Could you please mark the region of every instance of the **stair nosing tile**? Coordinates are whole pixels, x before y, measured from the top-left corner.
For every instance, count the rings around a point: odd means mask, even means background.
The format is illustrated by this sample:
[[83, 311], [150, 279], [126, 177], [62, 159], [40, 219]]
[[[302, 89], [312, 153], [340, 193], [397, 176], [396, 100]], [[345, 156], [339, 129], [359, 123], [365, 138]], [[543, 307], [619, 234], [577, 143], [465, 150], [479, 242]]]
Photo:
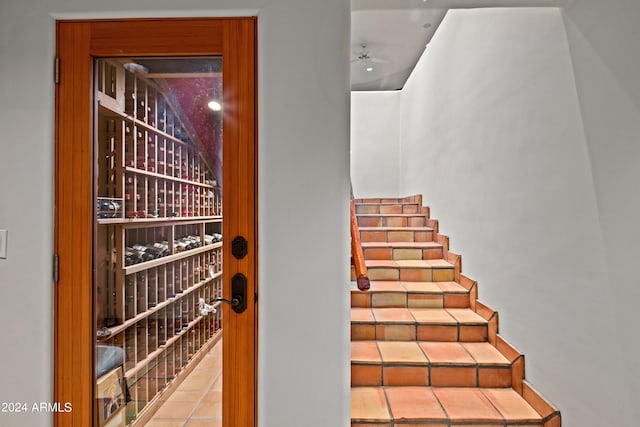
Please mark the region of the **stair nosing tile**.
[[422, 226], [424, 227], [403, 227], [381, 226], [372, 227], [368, 226], [361, 226], [358, 231], [417, 231], [434, 231], [434, 229], [430, 227]]

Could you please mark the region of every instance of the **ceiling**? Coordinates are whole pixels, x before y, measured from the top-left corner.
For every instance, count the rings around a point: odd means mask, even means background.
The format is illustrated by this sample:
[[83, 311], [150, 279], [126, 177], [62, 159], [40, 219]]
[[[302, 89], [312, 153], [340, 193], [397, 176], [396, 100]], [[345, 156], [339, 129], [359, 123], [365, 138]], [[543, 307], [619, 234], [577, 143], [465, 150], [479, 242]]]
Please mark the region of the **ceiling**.
[[351, 90], [358, 91], [397, 90], [402, 88], [418, 60], [449, 9], [457, 9], [497, 7], [566, 7], [578, 0], [351, 0]]

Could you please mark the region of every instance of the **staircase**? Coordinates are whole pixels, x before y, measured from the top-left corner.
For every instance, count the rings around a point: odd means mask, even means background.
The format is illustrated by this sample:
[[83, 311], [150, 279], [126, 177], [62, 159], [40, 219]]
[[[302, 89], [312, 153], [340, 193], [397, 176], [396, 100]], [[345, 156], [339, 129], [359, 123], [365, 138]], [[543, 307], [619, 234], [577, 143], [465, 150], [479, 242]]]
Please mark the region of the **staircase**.
[[477, 300], [477, 283], [461, 274], [461, 257], [449, 251], [448, 237], [438, 234], [438, 221], [429, 218], [429, 209], [422, 206], [421, 195], [397, 199], [356, 199], [356, 213], [364, 255], [371, 285], [369, 291], [361, 291], [351, 284], [351, 425], [362, 427], [422, 426], [439, 427], [457, 426], [474, 427], [504, 426], [557, 427], [561, 425], [560, 413], [534, 390], [524, 378], [524, 357], [498, 334], [498, 313]]

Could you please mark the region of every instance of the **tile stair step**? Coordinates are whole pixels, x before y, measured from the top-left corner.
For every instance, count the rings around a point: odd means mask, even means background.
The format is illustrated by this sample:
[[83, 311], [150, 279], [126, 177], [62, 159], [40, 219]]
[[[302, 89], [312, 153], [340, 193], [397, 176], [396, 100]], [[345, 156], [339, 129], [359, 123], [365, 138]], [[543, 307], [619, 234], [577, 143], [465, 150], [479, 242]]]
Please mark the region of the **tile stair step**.
[[416, 259], [443, 259], [444, 253], [444, 249], [442, 244], [435, 242], [362, 242], [362, 247], [365, 259], [391, 260]]
[[430, 259], [428, 260], [365, 260], [365, 264], [367, 268], [368, 275], [371, 281], [382, 280], [420, 282], [430, 282], [453, 281], [455, 270], [454, 265], [442, 259]]
[[355, 282], [351, 282], [351, 306], [363, 308], [371, 307], [380, 308], [468, 308], [470, 304], [469, 291], [456, 282], [411, 282], [389, 281], [370, 281], [370, 290], [360, 291], [357, 287]]
[[524, 398], [511, 388], [443, 387], [351, 387], [351, 425], [385, 427], [421, 424], [426, 424], [432, 427], [442, 427], [459, 425], [470, 426], [513, 426], [546, 427], [552, 425], [547, 419], [542, 417]]
[[359, 228], [362, 243], [363, 242], [433, 242], [435, 235], [433, 228], [427, 227], [359, 227]]
[[409, 204], [416, 203], [421, 204], [423, 198], [419, 195], [415, 195], [399, 198], [360, 198], [354, 199], [355, 205], [364, 204], [379, 204], [383, 205], [388, 204]]
[[454, 342], [486, 342], [488, 338], [488, 322], [472, 310], [467, 308], [351, 308], [351, 341], [369, 341], [373, 340], [388, 341], [431, 341]]
[[358, 225], [360, 227], [425, 227], [427, 220], [424, 214], [401, 214], [356, 214]]
[[379, 341], [352, 341], [351, 346], [351, 386], [427, 386], [450, 387], [486, 387], [503, 388], [512, 386], [512, 364], [491, 344], [484, 342], [465, 343], [451, 342]]
[[361, 203], [355, 205], [356, 214], [416, 214], [421, 212], [421, 206], [417, 203], [407, 203], [385, 204], [375, 204]]

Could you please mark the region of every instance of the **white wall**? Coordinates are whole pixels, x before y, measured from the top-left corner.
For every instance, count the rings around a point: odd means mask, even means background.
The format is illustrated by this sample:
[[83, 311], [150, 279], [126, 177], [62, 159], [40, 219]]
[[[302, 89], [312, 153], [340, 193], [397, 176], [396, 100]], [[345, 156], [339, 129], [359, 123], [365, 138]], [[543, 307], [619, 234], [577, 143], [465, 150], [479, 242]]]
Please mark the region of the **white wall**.
[[351, 99], [351, 172], [354, 195], [359, 198], [368, 197], [395, 197], [400, 191], [400, 154], [399, 150], [400, 134], [400, 91], [383, 91], [381, 92], [352, 92]]
[[499, 311], [501, 333], [526, 355], [526, 377], [563, 412], [563, 426], [637, 425], [640, 369], [636, 359], [640, 346], [636, 315], [640, 291], [633, 267], [640, 255], [638, 247], [640, 207], [637, 186], [640, 181], [640, 93], [637, 21], [640, 9], [633, 1], [603, 2], [584, 0], [574, 2], [564, 15], [560, 9], [483, 9], [450, 11], [401, 93], [401, 195], [422, 193], [445, 234], [451, 235], [452, 251], [462, 253], [464, 273], [479, 281], [480, 299]]
[[[0, 192], [0, 228], [9, 229], [8, 259], [0, 261], [0, 319], [3, 347], [0, 357], [0, 401], [52, 401], [52, 323], [53, 309], [51, 271], [53, 228], [53, 99], [52, 67], [55, 35], [53, 17], [198, 16], [259, 15], [259, 276], [260, 284], [259, 337], [259, 422], [261, 427], [306, 426], [310, 427], [347, 426], [349, 421], [349, 304], [345, 284], [348, 280], [349, 116], [349, 3], [339, 0], [317, 2], [309, 0], [139, 0], [135, 2], [124, 0], [7, 0], [0, 2]], [[0, 414], [0, 425], [16, 427], [51, 426], [51, 414]]]

